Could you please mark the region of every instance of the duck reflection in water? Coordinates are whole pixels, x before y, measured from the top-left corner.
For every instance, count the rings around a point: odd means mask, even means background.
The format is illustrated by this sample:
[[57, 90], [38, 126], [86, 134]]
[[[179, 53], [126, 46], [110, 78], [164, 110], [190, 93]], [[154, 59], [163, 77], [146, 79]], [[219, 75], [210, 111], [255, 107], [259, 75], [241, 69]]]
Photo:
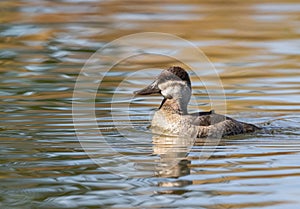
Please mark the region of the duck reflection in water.
[[188, 166], [190, 162], [187, 158], [189, 151], [194, 143], [194, 139], [190, 138], [191, 139], [183, 139], [180, 137], [171, 137], [167, 136], [153, 135], [153, 154], [160, 156], [159, 162], [156, 168], [156, 176], [167, 177], [177, 177], [186, 175], [190, 174], [190, 170]]
[[[193, 182], [189, 180], [184, 180], [178, 179], [178, 177], [188, 175], [190, 174], [190, 165], [191, 161], [188, 158], [189, 151], [192, 147], [194, 143], [194, 139], [190, 138], [189, 139], [185, 138], [183, 139], [180, 137], [174, 137], [158, 135], [154, 134], [152, 138], [153, 142], [153, 154], [158, 155], [160, 158], [156, 162], [155, 172], [155, 176], [159, 177], [163, 177], [161, 182], [157, 185], [162, 188], [164, 188], [157, 193], [170, 194], [181, 194], [187, 192], [183, 189], [178, 189], [181, 187], [192, 184]], [[164, 178], [174, 178], [174, 180], [169, 181], [165, 181]], [[176, 189], [173, 188], [176, 187]]]

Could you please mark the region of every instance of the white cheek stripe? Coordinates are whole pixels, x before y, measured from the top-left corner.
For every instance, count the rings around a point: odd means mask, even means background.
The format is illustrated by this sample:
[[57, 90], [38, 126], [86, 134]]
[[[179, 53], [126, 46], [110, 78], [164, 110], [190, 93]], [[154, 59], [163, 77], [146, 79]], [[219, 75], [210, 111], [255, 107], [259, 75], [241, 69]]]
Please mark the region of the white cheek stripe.
[[187, 100], [187, 103], [190, 97], [191, 93], [191, 92], [190, 88], [187, 86], [186, 82], [182, 81], [167, 81], [165, 82], [158, 85], [158, 86], [161, 91], [162, 95], [165, 97], [169, 97], [169, 96], [175, 99], [175, 98], [180, 99]]

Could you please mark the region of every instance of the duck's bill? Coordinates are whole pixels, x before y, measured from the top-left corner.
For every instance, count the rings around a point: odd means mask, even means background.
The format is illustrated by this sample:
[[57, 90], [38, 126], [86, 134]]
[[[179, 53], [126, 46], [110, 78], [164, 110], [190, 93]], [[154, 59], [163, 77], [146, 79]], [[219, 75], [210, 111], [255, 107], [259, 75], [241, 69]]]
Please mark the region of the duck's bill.
[[161, 92], [159, 88], [158, 87], [156, 82], [153, 82], [153, 83], [146, 87], [138, 91], [135, 91], [134, 94], [137, 95], [145, 95], [156, 94]]

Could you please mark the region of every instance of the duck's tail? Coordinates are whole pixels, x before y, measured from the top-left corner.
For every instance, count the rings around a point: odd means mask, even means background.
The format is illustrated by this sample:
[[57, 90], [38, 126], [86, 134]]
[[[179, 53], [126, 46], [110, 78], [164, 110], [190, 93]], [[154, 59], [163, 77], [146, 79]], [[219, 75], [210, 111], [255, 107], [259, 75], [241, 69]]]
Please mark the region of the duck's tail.
[[243, 124], [242, 122], [245, 133], [248, 133], [257, 131], [263, 129], [257, 126], [252, 124], [246, 123], [243, 122]]

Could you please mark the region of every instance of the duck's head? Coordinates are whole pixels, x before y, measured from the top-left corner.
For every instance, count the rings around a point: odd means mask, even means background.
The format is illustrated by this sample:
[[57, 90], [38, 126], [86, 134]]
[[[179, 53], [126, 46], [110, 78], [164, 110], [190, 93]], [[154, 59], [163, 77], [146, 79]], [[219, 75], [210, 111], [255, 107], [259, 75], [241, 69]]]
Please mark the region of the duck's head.
[[181, 112], [185, 113], [186, 111], [187, 105], [190, 99], [191, 95], [191, 82], [188, 73], [184, 69], [180, 67], [175, 66], [163, 71], [162, 71], [158, 77], [148, 86], [138, 91], [134, 92], [136, 96], [137, 95], [141, 95], [160, 94], [164, 97], [164, 99], [160, 107], [161, 108], [164, 104], [166, 102], [170, 104], [177, 104]]

